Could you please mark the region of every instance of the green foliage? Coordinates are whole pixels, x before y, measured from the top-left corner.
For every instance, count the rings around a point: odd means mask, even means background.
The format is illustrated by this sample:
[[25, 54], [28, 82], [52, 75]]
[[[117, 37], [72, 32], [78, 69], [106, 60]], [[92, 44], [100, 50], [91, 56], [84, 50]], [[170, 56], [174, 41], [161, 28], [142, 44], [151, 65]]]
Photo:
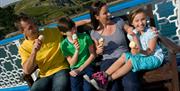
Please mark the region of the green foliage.
[[[45, 23], [49, 22], [49, 21], [64, 15], [67, 15], [71, 17], [74, 17], [88, 12], [88, 9], [87, 9], [92, 3], [93, 2], [97, 0], [20, 0], [22, 1], [18, 3], [14, 6], [10, 6], [6, 8], [0, 8], [0, 39], [1, 39], [7, 34], [16, 31], [16, 29], [14, 26], [14, 24], [16, 16], [14, 13], [18, 14], [22, 12], [27, 14], [31, 16], [36, 18], [38, 21], [45, 22]], [[113, 1], [117, 2], [117, 1], [121, 2], [122, 0], [102, 0], [100, 1], [107, 2], [113, 2]], [[125, 1], [130, 1], [128, 0], [123, 0]]]
[[17, 31], [14, 25], [15, 19], [16, 19], [16, 15], [14, 13], [14, 6], [10, 6], [6, 8], [0, 8], [0, 27], [2, 27], [2, 29], [0, 31], [0, 39], [4, 38], [5, 35], [12, 32]]
[[[38, 19], [42, 20], [46, 20], [53, 19], [59, 17], [63, 15], [76, 16], [84, 12], [86, 12], [88, 11], [87, 7], [91, 5], [92, 3], [93, 2], [97, 0], [30, 0], [32, 1], [27, 0], [23, 0], [18, 4], [16, 5], [15, 10], [17, 14], [21, 12], [23, 12], [31, 16], [35, 16]], [[110, 2], [115, 1], [117, 0], [100, 0], [104, 2]], [[44, 14], [48, 17], [44, 17], [43, 15]]]

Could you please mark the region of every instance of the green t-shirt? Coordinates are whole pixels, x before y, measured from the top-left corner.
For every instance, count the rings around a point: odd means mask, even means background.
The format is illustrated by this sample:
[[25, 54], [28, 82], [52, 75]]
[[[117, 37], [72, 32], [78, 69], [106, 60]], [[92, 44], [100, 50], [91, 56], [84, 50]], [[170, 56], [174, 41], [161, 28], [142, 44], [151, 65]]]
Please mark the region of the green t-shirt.
[[[77, 34], [78, 38], [78, 42], [80, 47], [78, 58], [78, 59], [77, 63], [70, 67], [72, 69], [79, 68], [82, 64], [86, 63], [85, 62], [89, 57], [90, 56], [89, 47], [90, 46], [94, 43], [93, 42], [89, 35], [88, 35], [84, 33], [80, 33], [82, 34]], [[66, 38], [67, 39], [64, 39], [61, 43], [61, 48], [62, 52], [65, 57], [70, 56], [72, 57], [74, 55], [75, 49], [74, 45]]]

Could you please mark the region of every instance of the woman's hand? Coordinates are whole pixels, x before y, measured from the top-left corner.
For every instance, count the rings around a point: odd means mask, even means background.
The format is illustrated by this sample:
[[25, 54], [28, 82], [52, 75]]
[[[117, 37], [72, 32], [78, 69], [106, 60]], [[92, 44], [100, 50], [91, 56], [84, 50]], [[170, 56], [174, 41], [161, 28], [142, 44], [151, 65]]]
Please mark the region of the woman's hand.
[[99, 45], [97, 45], [96, 48], [96, 52], [98, 55], [102, 55], [103, 54], [103, 50], [104, 50], [103, 46]]

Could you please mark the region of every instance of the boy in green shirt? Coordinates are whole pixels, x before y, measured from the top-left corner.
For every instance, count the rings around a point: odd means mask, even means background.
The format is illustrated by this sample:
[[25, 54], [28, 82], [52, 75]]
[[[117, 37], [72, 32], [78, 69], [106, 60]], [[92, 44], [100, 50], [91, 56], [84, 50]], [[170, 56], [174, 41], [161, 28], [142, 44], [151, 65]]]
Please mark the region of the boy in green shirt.
[[75, 24], [70, 18], [66, 17], [63, 17], [59, 19], [58, 24], [59, 22], [59, 27], [58, 27], [60, 31], [61, 31], [63, 35], [66, 35], [66, 37], [61, 43], [61, 47], [62, 52], [66, 58], [70, 65], [71, 71], [70, 70], [71, 82], [71, 90], [74, 91], [92, 91], [93, 88], [88, 82], [84, 81], [83, 76], [85, 74], [91, 76], [94, 70], [91, 64], [91, 63], [95, 58], [95, 54], [94, 45], [92, 40], [88, 35], [84, 33], [82, 34], [77, 34], [76, 36], [76, 30]]

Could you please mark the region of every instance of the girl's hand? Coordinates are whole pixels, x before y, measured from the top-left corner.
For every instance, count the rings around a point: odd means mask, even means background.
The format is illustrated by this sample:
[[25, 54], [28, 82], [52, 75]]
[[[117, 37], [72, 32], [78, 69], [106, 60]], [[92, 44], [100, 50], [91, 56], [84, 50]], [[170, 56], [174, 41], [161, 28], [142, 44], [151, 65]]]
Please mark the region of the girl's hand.
[[131, 52], [134, 56], [135, 55], [138, 53], [139, 53], [139, 49], [137, 48], [131, 48]]
[[79, 43], [78, 42], [74, 42], [74, 46], [76, 50], [79, 50], [80, 46], [79, 48]]
[[103, 46], [99, 45], [97, 46], [96, 47], [96, 52], [98, 55], [102, 55], [103, 54], [103, 50], [104, 50]]
[[76, 77], [80, 72], [78, 69], [73, 69], [75, 70], [72, 70], [69, 72], [70, 76]]
[[155, 32], [156, 36], [160, 35], [159, 34], [159, 33], [155, 27], [151, 27], [151, 30]]

